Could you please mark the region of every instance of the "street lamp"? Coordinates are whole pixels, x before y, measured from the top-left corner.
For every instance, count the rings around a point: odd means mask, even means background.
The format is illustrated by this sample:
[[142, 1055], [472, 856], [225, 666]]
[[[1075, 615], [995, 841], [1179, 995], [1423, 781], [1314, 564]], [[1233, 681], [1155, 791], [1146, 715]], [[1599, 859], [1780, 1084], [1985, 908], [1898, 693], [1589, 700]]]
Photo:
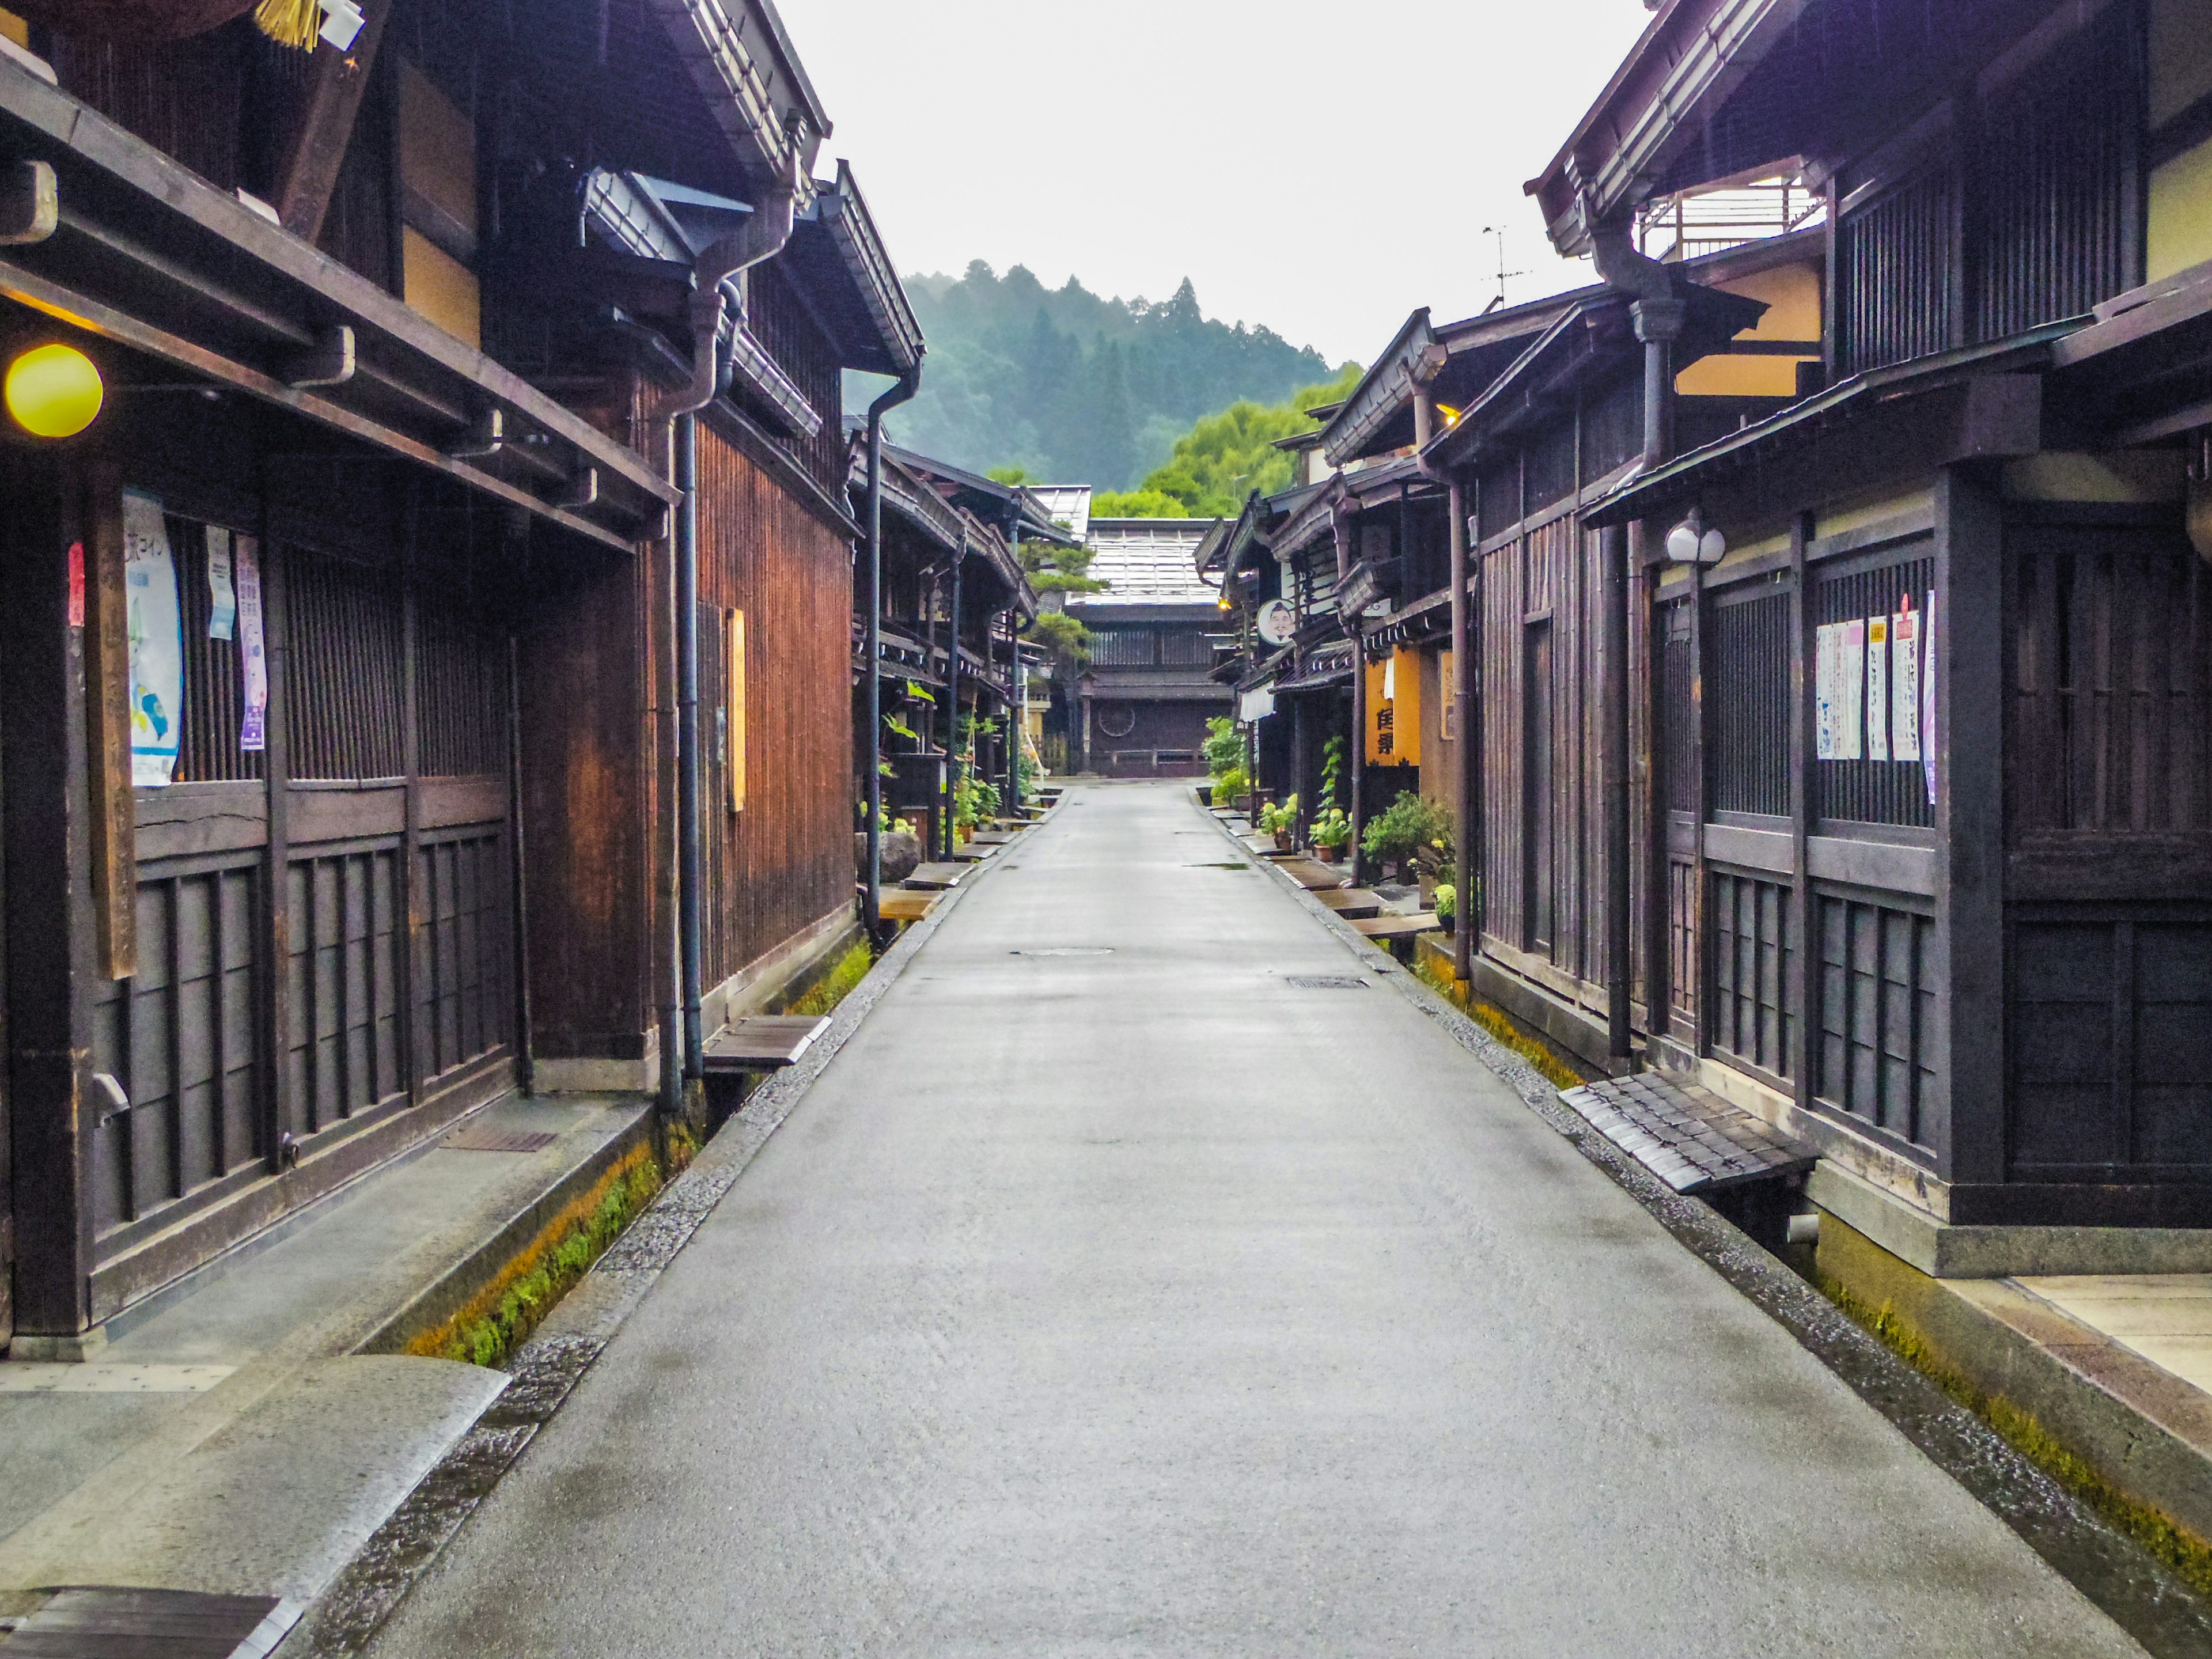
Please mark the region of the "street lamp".
[[1668, 532], [1665, 545], [1668, 562], [1678, 564], [1709, 566], [1719, 563], [1725, 555], [1728, 545], [1720, 530], [1704, 527], [1699, 509], [1692, 507], [1685, 520]]

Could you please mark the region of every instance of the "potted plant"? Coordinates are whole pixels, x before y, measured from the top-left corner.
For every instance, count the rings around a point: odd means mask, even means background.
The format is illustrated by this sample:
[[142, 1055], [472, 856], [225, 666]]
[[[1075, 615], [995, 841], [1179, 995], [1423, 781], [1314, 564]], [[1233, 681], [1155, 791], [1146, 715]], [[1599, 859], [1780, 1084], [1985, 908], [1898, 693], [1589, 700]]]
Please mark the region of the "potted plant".
[[1362, 853], [1376, 864], [1413, 867], [1418, 878], [1425, 878], [1424, 890], [1449, 855], [1453, 826], [1449, 812], [1412, 792], [1401, 792], [1387, 811], [1366, 824], [1362, 838]]
[[1324, 862], [1334, 864], [1341, 860], [1351, 838], [1352, 823], [1341, 807], [1330, 806], [1315, 820], [1310, 834], [1315, 850]]
[[1212, 780], [1211, 791], [1212, 804], [1216, 806], [1235, 809], [1242, 805], [1241, 799], [1248, 789], [1248, 781], [1241, 766], [1233, 766], [1224, 772], [1215, 775]]
[[1262, 832], [1273, 836], [1278, 850], [1291, 851], [1298, 808], [1298, 797], [1294, 793], [1279, 805], [1271, 805], [1261, 807], [1259, 826]]
[[1447, 936], [1455, 933], [1456, 913], [1456, 890], [1454, 883], [1439, 882], [1435, 884], [1431, 907]]

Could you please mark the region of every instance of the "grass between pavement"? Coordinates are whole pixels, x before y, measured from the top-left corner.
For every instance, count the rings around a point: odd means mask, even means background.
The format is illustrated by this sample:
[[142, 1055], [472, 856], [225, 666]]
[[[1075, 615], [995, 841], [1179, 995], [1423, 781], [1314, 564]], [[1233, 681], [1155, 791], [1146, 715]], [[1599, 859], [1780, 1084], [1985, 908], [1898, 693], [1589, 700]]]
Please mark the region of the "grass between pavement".
[[1875, 1307], [1829, 1274], [1820, 1274], [1814, 1282], [1841, 1310], [1944, 1390], [1953, 1400], [1983, 1419], [2017, 1452], [2057, 1482], [2199, 1592], [2212, 1595], [2212, 1546], [2158, 1510], [2126, 1495], [2089, 1463], [2064, 1446], [2033, 1415], [2004, 1396], [1984, 1392], [1941, 1361], [1919, 1332], [1887, 1302]]
[[[672, 1178], [688, 1165], [697, 1147], [686, 1125], [669, 1126], [669, 1157], [664, 1164], [646, 1144], [635, 1148], [550, 1222], [532, 1243], [450, 1319], [410, 1340], [406, 1352], [492, 1367], [501, 1367]], [[791, 1013], [817, 1018], [828, 1015], [866, 978], [876, 958], [866, 939], [854, 944], [823, 975], [790, 1005]]]
[[1468, 987], [1425, 957], [1415, 963], [1414, 976], [1512, 1052], [1530, 1063], [1545, 1079], [1562, 1089], [1574, 1088], [1590, 1079], [1563, 1061], [1549, 1046], [1524, 1030], [1502, 1010], [1474, 999]]
[[648, 1143], [635, 1147], [549, 1222], [534, 1240], [447, 1322], [416, 1337], [404, 1350], [411, 1355], [451, 1359], [492, 1368], [502, 1365], [561, 1299], [647, 1206], [665, 1183], [688, 1164], [697, 1146], [681, 1123], [668, 1128], [669, 1156], [665, 1164]]

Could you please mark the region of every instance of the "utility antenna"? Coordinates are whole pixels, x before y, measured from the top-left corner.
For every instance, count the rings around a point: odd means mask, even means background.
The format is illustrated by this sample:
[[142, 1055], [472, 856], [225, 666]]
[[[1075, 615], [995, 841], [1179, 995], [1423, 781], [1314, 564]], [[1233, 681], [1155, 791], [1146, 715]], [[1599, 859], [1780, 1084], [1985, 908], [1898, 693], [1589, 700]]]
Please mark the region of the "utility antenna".
[[1507, 300], [1506, 283], [1509, 278], [1530, 274], [1525, 270], [1510, 270], [1506, 269], [1505, 234], [1504, 228], [1497, 226], [1484, 226], [1480, 234], [1495, 238], [1496, 253], [1496, 294], [1484, 309], [1485, 315], [1503, 307]]

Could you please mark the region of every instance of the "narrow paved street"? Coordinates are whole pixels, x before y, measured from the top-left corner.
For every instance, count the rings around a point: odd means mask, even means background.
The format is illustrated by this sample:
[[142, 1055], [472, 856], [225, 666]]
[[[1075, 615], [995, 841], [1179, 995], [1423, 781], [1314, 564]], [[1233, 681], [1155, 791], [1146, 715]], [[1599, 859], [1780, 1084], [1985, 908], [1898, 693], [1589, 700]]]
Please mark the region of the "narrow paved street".
[[1264, 872], [1247, 866], [1180, 786], [1085, 787], [968, 893], [378, 1641], [375, 1656], [611, 1655], [1428, 1656], [2116, 1655], [2139, 1651], [2103, 1615], [1389, 988], [1299, 989], [1286, 976], [1350, 972], [1346, 951]]

